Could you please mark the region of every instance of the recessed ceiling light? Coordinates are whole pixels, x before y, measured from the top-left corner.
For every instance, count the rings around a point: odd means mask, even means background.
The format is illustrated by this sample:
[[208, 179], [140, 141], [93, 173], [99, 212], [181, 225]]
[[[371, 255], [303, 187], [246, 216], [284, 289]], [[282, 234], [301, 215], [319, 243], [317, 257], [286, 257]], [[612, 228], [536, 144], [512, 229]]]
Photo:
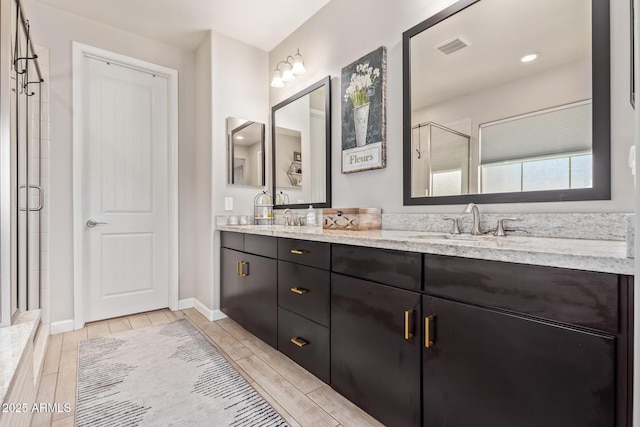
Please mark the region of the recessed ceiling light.
[[537, 59], [539, 55], [539, 53], [534, 52], [521, 57], [520, 61], [524, 63], [532, 62], [533, 61]]
[[241, 135], [236, 135], [235, 138], [239, 140], [243, 140], [245, 138]]

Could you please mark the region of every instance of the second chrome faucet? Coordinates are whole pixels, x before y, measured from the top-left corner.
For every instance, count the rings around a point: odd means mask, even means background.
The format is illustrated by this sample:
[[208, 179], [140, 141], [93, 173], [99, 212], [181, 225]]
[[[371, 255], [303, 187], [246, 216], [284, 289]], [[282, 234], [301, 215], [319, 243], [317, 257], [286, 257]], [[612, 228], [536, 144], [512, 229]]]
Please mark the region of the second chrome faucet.
[[470, 235], [482, 235], [483, 233], [481, 229], [480, 222], [480, 216], [478, 206], [474, 203], [469, 203], [464, 210], [463, 213], [473, 213], [473, 223]]

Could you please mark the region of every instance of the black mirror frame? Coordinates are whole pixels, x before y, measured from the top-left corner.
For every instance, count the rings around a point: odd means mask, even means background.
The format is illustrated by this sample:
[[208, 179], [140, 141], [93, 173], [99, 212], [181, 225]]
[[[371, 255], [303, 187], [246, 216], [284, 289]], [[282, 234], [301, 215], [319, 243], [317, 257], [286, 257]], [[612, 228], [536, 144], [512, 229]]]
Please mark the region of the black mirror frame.
[[310, 204], [315, 208], [331, 208], [331, 107], [331, 77], [328, 76], [272, 107], [271, 124], [272, 166], [271, 172], [272, 178], [272, 193], [275, 201], [276, 193], [275, 171], [276, 157], [276, 137], [275, 114], [277, 110], [325, 85], [325, 134], [326, 156], [325, 160], [326, 180], [325, 184], [326, 188], [326, 201], [323, 203], [318, 203], [308, 202], [300, 204], [290, 204], [274, 205], [274, 209], [300, 209], [307, 208]]
[[230, 168], [228, 180], [228, 185], [236, 185], [234, 182], [234, 176], [233, 172], [234, 164], [234, 154], [235, 150], [234, 139], [235, 134], [253, 124], [259, 124], [261, 127], [261, 141], [262, 163], [261, 184], [254, 187], [264, 187], [265, 183], [266, 174], [265, 173], [266, 159], [265, 152], [265, 124], [251, 121], [248, 121], [237, 127], [230, 132], [230, 136], [231, 140], [229, 141], [230, 149]]
[[412, 37], [481, 0], [461, 0], [403, 33], [403, 205], [441, 205], [474, 203], [504, 203], [547, 202], [593, 200], [611, 200], [610, 130], [611, 126], [610, 107], [610, 41], [609, 0], [592, 0], [592, 84], [593, 106], [593, 187], [588, 189], [575, 189], [502, 193], [472, 194], [451, 196], [411, 197], [411, 129], [410, 42]]

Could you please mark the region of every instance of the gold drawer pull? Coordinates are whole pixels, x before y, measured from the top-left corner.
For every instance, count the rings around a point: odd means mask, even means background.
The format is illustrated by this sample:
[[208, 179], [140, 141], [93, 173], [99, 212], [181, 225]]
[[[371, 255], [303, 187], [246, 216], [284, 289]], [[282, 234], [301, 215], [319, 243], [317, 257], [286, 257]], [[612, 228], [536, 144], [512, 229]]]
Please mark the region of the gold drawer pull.
[[303, 339], [298, 337], [295, 337], [290, 339], [290, 341], [297, 346], [301, 348], [310, 343], [308, 343], [308, 342]]
[[[238, 272], [238, 276], [243, 277], [245, 277], [249, 275], [249, 263], [247, 262], [242, 261], [238, 261], [237, 266]], [[245, 270], [245, 265], [246, 267], [246, 273]]]
[[413, 338], [414, 336], [410, 329], [411, 317], [413, 314], [414, 310], [406, 310], [404, 314], [405, 320], [404, 336], [405, 340], [409, 340]]
[[290, 291], [299, 295], [303, 295], [309, 292], [311, 292], [307, 289], [297, 287], [293, 287], [289, 289], [292, 290]]
[[310, 253], [310, 251], [304, 250], [292, 249], [289, 251], [293, 254], [298, 255], [305, 255]]
[[433, 320], [433, 316], [427, 316], [429, 317], [425, 317], [425, 347], [428, 348], [433, 347], [434, 343], [431, 337], [431, 323]]

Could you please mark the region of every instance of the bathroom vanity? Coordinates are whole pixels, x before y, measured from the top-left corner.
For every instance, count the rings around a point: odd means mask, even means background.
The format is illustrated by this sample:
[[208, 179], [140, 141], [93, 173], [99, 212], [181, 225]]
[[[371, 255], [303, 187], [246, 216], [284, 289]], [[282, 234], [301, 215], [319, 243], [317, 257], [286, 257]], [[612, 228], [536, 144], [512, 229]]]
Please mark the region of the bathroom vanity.
[[633, 260], [626, 257], [625, 242], [515, 237], [474, 236], [380, 230], [357, 233], [285, 226], [221, 226], [221, 311], [298, 363], [387, 426], [577, 426], [629, 426], [632, 397]]

